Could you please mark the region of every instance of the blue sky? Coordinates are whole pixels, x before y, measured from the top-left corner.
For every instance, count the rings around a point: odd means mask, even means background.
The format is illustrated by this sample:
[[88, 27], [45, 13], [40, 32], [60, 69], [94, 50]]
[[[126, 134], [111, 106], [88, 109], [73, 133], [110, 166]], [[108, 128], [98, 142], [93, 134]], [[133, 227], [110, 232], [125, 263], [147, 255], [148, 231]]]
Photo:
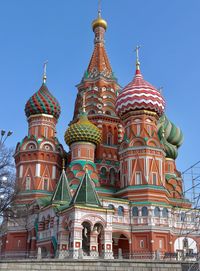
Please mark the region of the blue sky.
[[[90, 24], [97, 14], [97, 0], [17, 0], [1, 0], [0, 5], [0, 95], [1, 99], [0, 114], [0, 129], [13, 130], [13, 135], [7, 141], [7, 146], [15, 146], [27, 133], [27, 124], [24, 112], [25, 103], [32, 94], [39, 89], [42, 82], [42, 70], [43, 62], [48, 59], [47, 84], [50, 90], [59, 101], [63, 110], [57, 127], [59, 140], [66, 146], [62, 137], [72, 116], [74, 103], [77, 91], [75, 85], [79, 83], [92, 55], [94, 36]], [[134, 49], [138, 43], [142, 46], [140, 53], [141, 69], [145, 79], [157, 87], [163, 86], [163, 93], [167, 103], [166, 113], [173, 122], [182, 128], [185, 138], [184, 143], [180, 149], [177, 161], [178, 168], [182, 171], [200, 159], [200, 142], [199, 138], [200, 130], [199, 120], [200, 112], [200, 92], [199, 88], [200, 68], [200, 37], [199, 33], [200, 25], [200, 0], [191, 1], [185, 0], [142, 0], [138, 1], [132, 0], [102, 0], [102, 16], [108, 21], [108, 29], [106, 35], [106, 46], [113, 70], [121, 85], [125, 86], [133, 78], [135, 58]]]

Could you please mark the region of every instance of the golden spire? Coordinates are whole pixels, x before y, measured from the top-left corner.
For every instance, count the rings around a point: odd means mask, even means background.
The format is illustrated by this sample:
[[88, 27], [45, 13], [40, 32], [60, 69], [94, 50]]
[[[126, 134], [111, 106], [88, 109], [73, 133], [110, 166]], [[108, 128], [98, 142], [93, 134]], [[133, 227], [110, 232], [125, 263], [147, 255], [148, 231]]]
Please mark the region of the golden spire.
[[47, 65], [48, 61], [45, 61], [43, 67], [43, 82], [45, 85], [47, 78], [46, 72], [47, 68]]
[[107, 23], [101, 16], [101, 0], [98, 0], [98, 15], [97, 19], [96, 19], [92, 22], [92, 26], [93, 30], [94, 31], [96, 27], [103, 27], [106, 31], [107, 27]]
[[63, 158], [62, 161], [62, 169], [65, 170], [65, 158]]
[[141, 46], [139, 46], [137, 45], [135, 49], [136, 55], [136, 71], [139, 71], [140, 69], [139, 55], [139, 50]]

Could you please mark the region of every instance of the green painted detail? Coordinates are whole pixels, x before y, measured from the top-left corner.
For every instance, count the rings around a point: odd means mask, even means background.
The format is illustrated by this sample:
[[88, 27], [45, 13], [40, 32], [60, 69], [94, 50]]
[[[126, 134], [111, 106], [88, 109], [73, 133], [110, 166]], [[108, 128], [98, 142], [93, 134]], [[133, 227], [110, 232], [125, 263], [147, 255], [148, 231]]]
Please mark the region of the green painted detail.
[[86, 170], [86, 172], [83, 177], [81, 182], [78, 187], [74, 195], [70, 204], [70, 205], [75, 204], [82, 204], [91, 205], [100, 206], [100, 203], [99, 198], [92, 183], [92, 181], [88, 172]]
[[44, 197], [36, 199], [36, 201], [35, 201], [37, 205], [41, 206], [39, 207], [44, 207], [49, 205], [51, 202], [51, 197]]
[[33, 194], [37, 194], [37, 193], [41, 194], [52, 195], [52, 192], [47, 191], [43, 190], [26, 190], [28, 191], [19, 192], [19, 195]]
[[72, 199], [68, 182], [67, 177], [65, 173], [65, 170], [63, 169], [59, 180], [55, 190], [53, 194], [52, 199], [51, 198], [52, 203], [63, 205], [63, 204], [70, 203], [71, 199]]
[[120, 189], [117, 193], [116, 191], [117, 194], [125, 191], [133, 190], [150, 189], [157, 190], [161, 190], [167, 192], [168, 192], [163, 186], [147, 185], [137, 185], [133, 186], [129, 186], [125, 188]]
[[57, 249], [57, 241], [55, 237], [56, 236], [52, 236], [52, 241], [54, 252], [55, 253]]
[[71, 162], [69, 166], [70, 168], [74, 165], [79, 164], [82, 166], [83, 169], [86, 164], [88, 165], [88, 164], [92, 166], [92, 168], [93, 166], [95, 170], [96, 168], [96, 167], [95, 163], [91, 162], [92, 161], [80, 160], [75, 160]]
[[177, 127], [170, 121], [168, 119], [165, 114], [162, 116], [161, 116], [158, 122], [158, 135], [161, 142], [163, 144], [167, 159], [168, 158], [176, 159], [178, 155], [178, 149], [181, 145], [183, 141], [183, 135], [181, 129]]
[[146, 141], [148, 141], [148, 137], [144, 137], [144, 139], [143, 137], [144, 141], [148, 142]]
[[165, 174], [166, 181], [167, 180], [174, 179], [178, 179], [177, 178], [176, 174]]
[[117, 190], [113, 188], [108, 188], [110, 189], [101, 187], [96, 187], [96, 191], [108, 193], [110, 194], [111, 193], [112, 194], [116, 192]]

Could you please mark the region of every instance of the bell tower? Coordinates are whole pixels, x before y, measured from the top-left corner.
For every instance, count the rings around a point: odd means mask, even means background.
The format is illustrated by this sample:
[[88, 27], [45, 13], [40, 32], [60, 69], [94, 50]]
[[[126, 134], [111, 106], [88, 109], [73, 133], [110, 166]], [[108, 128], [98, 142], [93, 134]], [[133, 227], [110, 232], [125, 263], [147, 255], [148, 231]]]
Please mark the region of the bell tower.
[[60, 113], [60, 106], [58, 102], [48, 89], [46, 83], [46, 62], [44, 66], [43, 82], [41, 88], [26, 102], [25, 111], [28, 123], [28, 135], [19, 143], [17, 145], [15, 153], [15, 159], [17, 174], [17, 181], [18, 193], [16, 202], [22, 204], [30, 202], [34, 199], [46, 196], [50, 196], [55, 189], [57, 182], [59, 178], [62, 166], [63, 148], [56, 136], [56, 126]]
[[100, 129], [102, 136], [102, 141], [97, 145], [95, 157], [95, 162], [100, 178], [100, 182], [101, 186], [115, 187], [119, 186], [119, 170], [118, 147], [122, 139], [123, 133], [121, 122], [115, 111], [115, 104], [117, 96], [121, 87], [118, 83], [116, 78], [113, 73], [105, 47], [105, 33], [107, 29], [107, 22], [102, 17], [100, 7], [99, 7], [97, 19], [93, 20], [92, 27], [94, 34], [94, 48], [90, 62], [81, 81], [77, 86], [78, 92], [75, 104], [74, 116], [72, 122], [76, 122], [78, 115], [80, 112], [83, 101], [83, 95], [85, 92], [86, 106], [86, 111], [88, 115], [88, 119]]

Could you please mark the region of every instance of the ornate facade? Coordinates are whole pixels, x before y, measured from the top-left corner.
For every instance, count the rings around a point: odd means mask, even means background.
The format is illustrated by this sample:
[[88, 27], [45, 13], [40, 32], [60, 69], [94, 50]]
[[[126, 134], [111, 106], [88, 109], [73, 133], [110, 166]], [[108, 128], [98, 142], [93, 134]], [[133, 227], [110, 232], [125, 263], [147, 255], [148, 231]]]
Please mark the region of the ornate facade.
[[65, 140], [70, 152], [66, 153], [56, 136], [56, 126], [60, 113], [60, 107], [58, 102], [49, 91], [46, 84], [46, 71], [44, 74], [42, 87], [28, 100], [25, 108], [28, 124], [28, 135], [17, 145], [15, 155], [18, 194], [13, 205], [15, 217], [3, 220], [1, 228], [0, 250], [2, 255], [20, 255], [24, 257], [35, 257], [40, 247], [43, 256], [84, 257], [97, 257], [112, 258], [121, 253], [124, 258], [143, 253], [149, 254], [158, 252], [162, 255], [177, 252], [195, 253], [199, 251], [199, 239], [198, 222], [191, 204], [183, 195], [182, 180], [180, 172], [176, 168], [175, 160], [183, 140], [182, 131], [170, 121], [165, 114], [165, 101], [160, 91], [145, 80], [140, 70], [140, 65], [137, 48], [136, 70], [133, 80], [122, 90], [113, 72], [105, 49], [104, 36], [108, 25], [99, 12], [98, 18], [93, 21], [92, 28], [94, 32], [94, 50], [88, 67], [80, 83], [77, 87], [78, 91], [76, 99], [73, 119], [70, 123], [65, 134]]

